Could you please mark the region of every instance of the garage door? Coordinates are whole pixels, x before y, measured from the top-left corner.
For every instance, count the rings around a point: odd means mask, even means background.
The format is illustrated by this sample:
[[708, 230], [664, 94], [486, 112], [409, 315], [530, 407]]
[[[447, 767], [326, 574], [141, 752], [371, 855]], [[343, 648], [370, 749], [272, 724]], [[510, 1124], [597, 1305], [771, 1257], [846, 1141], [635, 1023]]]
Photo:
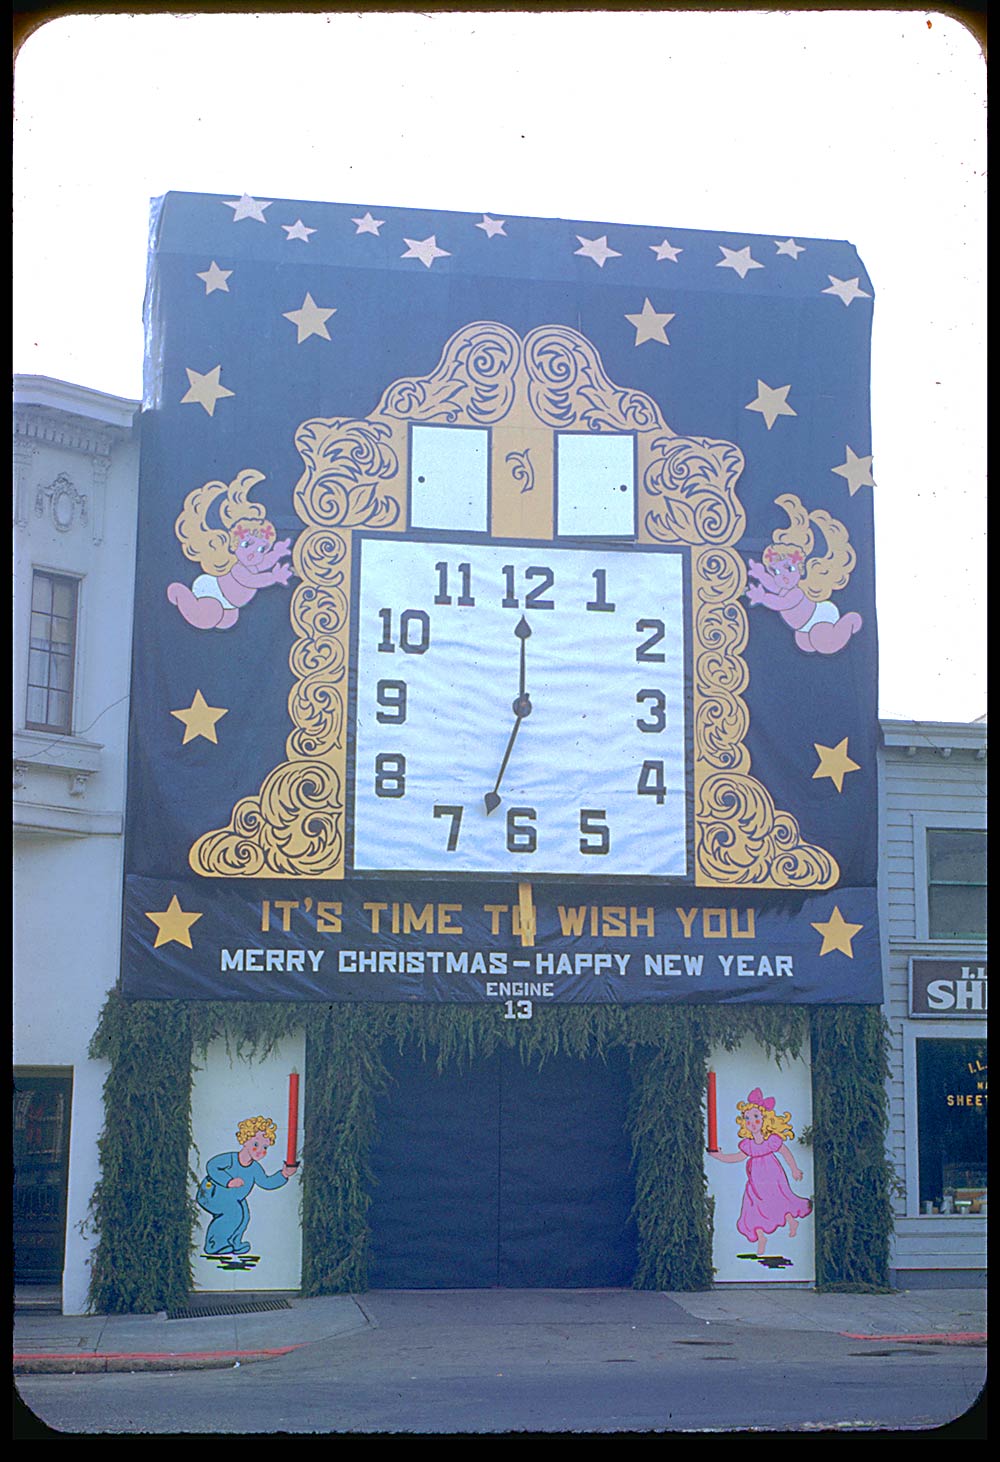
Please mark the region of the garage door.
[[433, 1059], [393, 1052], [388, 1062], [394, 1082], [379, 1104], [379, 1138], [373, 1154], [372, 1259], [369, 1278], [373, 1288], [602, 1287], [629, 1285], [636, 1263], [636, 1235], [629, 1216], [634, 1198], [626, 1120], [630, 1084], [627, 1057], [617, 1052], [606, 1062], [560, 1056], [527, 1068], [515, 1053], [503, 1052], [460, 1071], [435, 1072]]

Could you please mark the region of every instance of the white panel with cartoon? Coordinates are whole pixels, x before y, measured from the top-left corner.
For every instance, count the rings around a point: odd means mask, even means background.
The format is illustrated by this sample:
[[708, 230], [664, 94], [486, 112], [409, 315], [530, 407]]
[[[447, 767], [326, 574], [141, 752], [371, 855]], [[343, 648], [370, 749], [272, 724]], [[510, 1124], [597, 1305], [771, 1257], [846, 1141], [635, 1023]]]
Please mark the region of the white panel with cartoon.
[[[812, 1124], [811, 1068], [808, 1056], [782, 1057], [780, 1065], [756, 1041], [746, 1040], [735, 1051], [714, 1050], [708, 1063], [714, 1075], [718, 1153], [706, 1152], [705, 1167], [709, 1191], [715, 1202], [713, 1262], [716, 1283], [812, 1283], [815, 1277], [812, 1152], [798, 1138]], [[711, 1134], [706, 1128], [706, 1149]]]
[[[200, 1208], [193, 1265], [196, 1291], [298, 1290], [301, 1280], [301, 1238], [300, 1191], [305, 1062], [304, 1039], [289, 1037], [264, 1057], [247, 1061], [227, 1051], [224, 1041], [215, 1041], [194, 1073], [192, 1096], [193, 1147], [189, 1163], [198, 1180], [195, 1196]], [[294, 1140], [299, 1166], [293, 1171], [288, 1162], [290, 1141]], [[294, 1109], [297, 1131], [290, 1136], [290, 1118]]]

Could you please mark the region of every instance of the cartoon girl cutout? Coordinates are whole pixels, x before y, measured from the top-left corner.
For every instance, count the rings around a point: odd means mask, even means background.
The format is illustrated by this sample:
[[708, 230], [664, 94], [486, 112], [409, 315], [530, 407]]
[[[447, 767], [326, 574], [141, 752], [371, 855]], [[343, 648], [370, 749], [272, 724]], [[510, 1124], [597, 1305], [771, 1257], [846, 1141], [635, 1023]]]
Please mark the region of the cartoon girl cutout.
[[251, 1217], [247, 1200], [254, 1187], [271, 1190], [283, 1187], [298, 1169], [298, 1163], [283, 1163], [280, 1172], [267, 1174], [261, 1165], [277, 1135], [276, 1125], [271, 1118], [256, 1116], [241, 1121], [236, 1128], [237, 1151], [219, 1154], [209, 1159], [206, 1165], [206, 1176], [198, 1186], [197, 1203], [213, 1217], [205, 1233], [204, 1252], [207, 1256], [232, 1255], [241, 1256], [249, 1253], [251, 1246], [243, 1237]]
[[[249, 501], [249, 493], [263, 474], [247, 470], [229, 484], [213, 481], [189, 494], [174, 528], [186, 557], [200, 564], [203, 570], [190, 587], [176, 581], [168, 585], [167, 596], [188, 623], [199, 629], [227, 629], [237, 622], [240, 612], [261, 588], [276, 584], [287, 585], [293, 573], [290, 564], [281, 562], [290, 551], [290, 539], [275, 542], [276, 533], [260, 505]], [[208, 524], [208, 509], [223, 495], [217, 528]]]
[[[821, 508], [809, 513], [793, 493], [774, 500], [789, 516], [789, 529], [776, 530], [760, 561], [748, 560], [749, 582], [746, 597], [750, 603], [776, 611], [795, 633], [796, 646], [807, 653], [831, 654], [843, 648], [862, 627], [862, 617], [853, 610], [842, 615], [828, 595], [846, 586], [857, 560], [845, 526]], [[825, 535], [827, 554], [810, 558], [814, 542], [813, 524]]]
[[709, 1150], [709, 1156], [723, 1163], [746, 1162], [746, 1183], [741, 1210], [736, 1226], [739, 1232], [756, 1245], [758, 1258], [764, 1256], [768, 1236], [787, 1224], [789, 1237], [795, 1238], [799, 1219], [808, 1216], [812, 1209], [812, 1203], [792, 1192], [779, 1156], [786, 1161], [794, 1181], [801, 1182], [804, 1176], [786, 1143], [794, 1138], [789, 1113], [776, 1114], [774, 1097], [764, 1097], [760, 1088], [755, 1088], [744, 1102], [737, 1102], [738, 1149], [734, 1154]]

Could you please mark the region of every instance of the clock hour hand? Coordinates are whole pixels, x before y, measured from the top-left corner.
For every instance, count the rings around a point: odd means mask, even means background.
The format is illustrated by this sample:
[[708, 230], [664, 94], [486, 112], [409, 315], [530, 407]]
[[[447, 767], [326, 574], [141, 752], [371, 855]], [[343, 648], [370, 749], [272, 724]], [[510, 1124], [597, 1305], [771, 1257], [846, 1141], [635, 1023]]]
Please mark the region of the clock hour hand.
[[[518, 706], [528, 700], [526, 693], [526, 641], [531, 636], [532, 630], [523, 615], [514, 631], [515, 635], [520, 639], [520, 667], [518, 700], [515, 704], [514, 709], [519, 715]], [[530, 700], [528, 706], [530, 710]]]
[[526, 691], [526, 641], [532, 631], [523, 615], [514, 631], [521, 643], [520, 654], [519, 693], [512, 706], [516, 719], [509, 738], [493, 790], [485, 795], [484, 802], [487, 814], [491, 813], [500, 803], [499, 789], [522, 721], [532, 710], [531, 700]]

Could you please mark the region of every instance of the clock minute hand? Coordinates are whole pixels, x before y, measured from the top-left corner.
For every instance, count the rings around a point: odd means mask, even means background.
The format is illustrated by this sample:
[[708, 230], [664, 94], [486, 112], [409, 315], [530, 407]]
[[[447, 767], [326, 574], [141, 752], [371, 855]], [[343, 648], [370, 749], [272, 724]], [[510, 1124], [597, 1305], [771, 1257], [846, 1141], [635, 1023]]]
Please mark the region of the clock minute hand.
[[524, 716], [518, 713], [510, 735], [493, 790], [485, 795], [484, 802], [487, 814], [491, 813], [496, 807], [500, 805], [501, 799], [498, 793], [513, 747], [518, 732]]

